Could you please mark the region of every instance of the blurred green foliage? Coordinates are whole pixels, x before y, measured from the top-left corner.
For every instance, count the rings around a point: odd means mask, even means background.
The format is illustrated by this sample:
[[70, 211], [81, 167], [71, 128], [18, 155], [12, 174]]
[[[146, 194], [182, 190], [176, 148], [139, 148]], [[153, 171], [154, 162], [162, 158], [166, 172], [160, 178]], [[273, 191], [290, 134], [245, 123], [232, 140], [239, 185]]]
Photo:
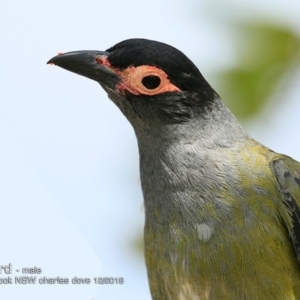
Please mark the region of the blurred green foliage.
[[239, 31], [234, 43], [237, 50], [234, 65], [230, 68], [217, 75], [219, 86], [218, 92], [221, 94], [223, 99], [236, 116], [240, 119], [245, 119], [254, 116], [274, 95], [278, 91], [279, 85], [288, 75], [292, 74], [292, 70], [299, 65], [300, 61], [299, 57], [300, 41], [299, 37], [290, 29], [282, 27], [276, 24], [246, 22], [236, 25], [234, 29]]

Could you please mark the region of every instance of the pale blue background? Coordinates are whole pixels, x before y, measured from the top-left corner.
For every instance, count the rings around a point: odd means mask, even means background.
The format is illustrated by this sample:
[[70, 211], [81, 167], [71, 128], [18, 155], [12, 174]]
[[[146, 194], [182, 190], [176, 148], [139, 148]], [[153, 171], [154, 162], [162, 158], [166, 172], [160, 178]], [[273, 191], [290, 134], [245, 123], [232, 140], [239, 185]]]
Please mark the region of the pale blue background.
[[[197, 64], [209, 82], [212, 71], [229, 65], [234, 55], [231, 32], [221, 22], [232, 17], [273, 19], [288, 25], [299, 31], [299, 1], [252, 1], [248, 4], [244, 1], [116, 1], [0, 1], [0, 199], [1, 203], [0, 224], [1, 231], [0, 252], [0, 266], [11, 262], [14, 267], [38, 266], [43, 269], [43, 276], [82, 277], [107, 276], [124, 277], [125, 285], [100, 286], [97, 292], [94, 284], [87, 286], [0, 286], [0, 298], [13, 300], [68, 299], [107, 300], [124, 299], [131, 300], [150, 299], [143, 257], [132, 250], [132, 241], [143, 232], [143, 211], [138, 169], [138, 153], [133, 130], [119, 111], [108, 99], [97, 83], [56, 67], [47, 66], [46, 61], [60, 51], [105, 49], [126, 38], [141, 37], [159, 40], [171, 44], [184, 52]], [[285, 96], [286, 100], [278, 104], [275, 99], [254, 122], [246, 124], [248, 131], [267, 146], [300, 160], [300, 121], [299, 72], [295, 72], [292, 88]]]

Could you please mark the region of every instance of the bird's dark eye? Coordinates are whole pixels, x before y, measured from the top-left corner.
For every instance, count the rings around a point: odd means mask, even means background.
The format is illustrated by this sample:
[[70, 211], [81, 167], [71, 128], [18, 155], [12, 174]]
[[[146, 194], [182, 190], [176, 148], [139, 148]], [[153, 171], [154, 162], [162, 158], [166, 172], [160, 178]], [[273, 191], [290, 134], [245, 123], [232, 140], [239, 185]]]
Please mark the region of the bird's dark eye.
[[148, 75], [150, 76], [145, 76], [142, 80], [142, 84], [148, 89], [154, 89], [158, 87], [159, 87], [159, 86], [161, 82], [161, 81], [160, 77], [152, 75]]

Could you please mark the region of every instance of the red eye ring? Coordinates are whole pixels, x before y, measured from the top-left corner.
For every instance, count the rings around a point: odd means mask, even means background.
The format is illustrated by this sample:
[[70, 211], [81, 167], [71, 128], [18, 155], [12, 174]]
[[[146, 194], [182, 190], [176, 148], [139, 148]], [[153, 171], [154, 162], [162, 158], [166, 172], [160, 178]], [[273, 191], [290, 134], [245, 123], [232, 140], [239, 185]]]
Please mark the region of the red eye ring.
[[[154, 95], [166, 92], [179, 91], [181, 90], [171, 83], [166, 73], [162, 70], [154, 66], [142, 65], [143, 66], [131, 67], [121, 71], [116, 72], [122, 77], [123, 81], [119, 86], [119, 89], [122, 90], [126, 89], [131, 93], [138, 95], [142, 94], [147, 95]], [[143, 78], [150, 76], [159, 78], [159, 83], [157, 87], [151, 88], [147, 88], [143, 83]]]
[[[103, 55], [104, 56], [99, 56], [95, 59], [97, 63], [102, 65], [119, 75], [122, 80], [122, 82], [118, 84], [116, 88], [122, 93], [127, 91], [135, 95], [149, 95], [149, 96], [163, 93], [168, 92], [178, 92], [182, 91], [172, 83], [171, 83], [166, 73], [162, 70], [154, 66], [145, 65], [137, 66], [138, 67], [131, 66], [125, 69], [121, 70], [111, 66], [110, 62], [108, 60], [107, 56]], [[159, 84], [152, 86], [148, 87], [143, 84], [143, 79], [149, 76], [159, 78]]]

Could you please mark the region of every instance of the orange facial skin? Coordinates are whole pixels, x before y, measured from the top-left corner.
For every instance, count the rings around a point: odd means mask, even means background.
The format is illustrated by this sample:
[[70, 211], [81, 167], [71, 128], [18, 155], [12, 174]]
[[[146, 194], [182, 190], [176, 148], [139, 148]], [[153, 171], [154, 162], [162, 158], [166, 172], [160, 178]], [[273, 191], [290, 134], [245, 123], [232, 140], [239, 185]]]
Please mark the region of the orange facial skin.
[[[127, 91], [135, 95], [147, 95], [151, 96], [167, 92], [179, 92], [181, 91], [178, 87], [171, 83], [166, 73], [162, 70], [154, 66], [145, 65], [137, 66], [138, 67], [132, 66], [122, 70], [112, 67], [106, 56], [101, 56], [96, 58], [96, 62], [111, 70], [117, 74], [122, 78], [122, 82], [117, 85], [117, 89], [122, 93]], [[143, 85], [142, 79], [148, 76], [154, 76], [159, 78], [160, 84], [156, 88], [150, 89]]]

